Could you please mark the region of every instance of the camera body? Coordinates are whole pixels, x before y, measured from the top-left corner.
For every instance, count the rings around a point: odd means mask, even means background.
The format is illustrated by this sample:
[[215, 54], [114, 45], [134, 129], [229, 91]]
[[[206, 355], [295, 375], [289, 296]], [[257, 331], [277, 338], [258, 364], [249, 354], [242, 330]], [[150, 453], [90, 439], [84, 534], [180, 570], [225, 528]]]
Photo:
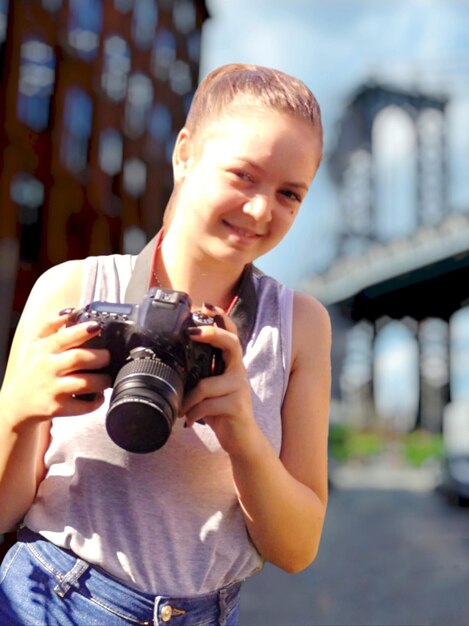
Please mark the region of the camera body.
[[121, 447], [132, 452], [151, 452], [163, 446], [168, 438], [185, 394], [197, 385], [200, 379], [222, 373], [224, 368], [221, 351], [207, 344], [190, 340], [188, 332], [189, 327], [214, 325], [213, 318], [200, 312], [191, 312], [191, 300], [187, 293], [159, 288], [151, 288], [139, 304], [114, 303], [103, 301], [94, 301], [81, 309], [74, 311], [69, 320], [68, 325], [89, 321], [99, 322], [102, 328], [101, 334], [89, 340], [84, 347], [109, 349], [111, 356], [109, 365], [100, 371], [111, 375], [113, 387], [109, 408], [106, 418], [106, 429], [112, 440]]

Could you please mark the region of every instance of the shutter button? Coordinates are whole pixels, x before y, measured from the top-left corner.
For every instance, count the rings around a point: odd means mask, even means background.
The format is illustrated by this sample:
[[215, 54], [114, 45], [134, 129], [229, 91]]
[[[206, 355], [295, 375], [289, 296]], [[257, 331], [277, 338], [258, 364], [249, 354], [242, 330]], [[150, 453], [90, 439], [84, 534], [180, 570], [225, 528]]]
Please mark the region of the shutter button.
[[161, 618], [163, 622], [169, 622], [172, 616], [173, 612], [171, 605], [167, 604], [168, 605], [164, 605], [161, 609]]

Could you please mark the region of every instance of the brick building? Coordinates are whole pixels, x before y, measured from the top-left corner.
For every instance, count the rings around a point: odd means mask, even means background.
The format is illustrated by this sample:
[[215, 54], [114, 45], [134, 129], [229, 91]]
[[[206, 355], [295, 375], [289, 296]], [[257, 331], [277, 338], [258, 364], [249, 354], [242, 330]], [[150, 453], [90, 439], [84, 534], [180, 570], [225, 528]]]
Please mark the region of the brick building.
[[0, 289], [2, 300], [0, 311], [0, 380], [11, 335], [31, 287], [39, 275], [50, 266], [69, 259], [95, 254], [138, 251], [160, 225], [163, 210], [172, 187], [171, 153], [176, 133], [182, 125], [198, 79], [202, 25], [208, 15], [204, 0], [0, 0]]

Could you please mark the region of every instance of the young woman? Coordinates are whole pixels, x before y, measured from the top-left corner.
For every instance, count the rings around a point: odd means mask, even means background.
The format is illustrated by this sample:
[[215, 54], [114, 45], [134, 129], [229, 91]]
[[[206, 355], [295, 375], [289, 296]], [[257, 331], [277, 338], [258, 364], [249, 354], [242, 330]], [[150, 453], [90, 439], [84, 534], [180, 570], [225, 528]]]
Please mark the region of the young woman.
[[[4, 560], [0, 574], [0, 624], [182, 624], [237, 624], [240, 583], [261, 569], [264, 559], [294, 573], [310, 565], [317, 552], [327, 504], [327, 430], [330, 382], [330, 325], [326, 311], [314, 298], [292, 291], [256, 270], [252, 262], [278, 244], [287, 233], [314, 178], [322, 157], [322, 130], [318, 103], [302, 82], [279, 71], [252, 65], [227, 65], [209, 74], [198, 88], [185, 126], [178, 135], [173, 155], [174, 188], [161, 233], [137, 256], [115, 255], [68, 262], [46, 271], [33, 289], [18, 326], [0, 396], [0, 532], [20, 525], [19, 540]], [[189, 330], [189, 340], [209, 344], [223, 353], [224, 373], [203, 378], [184, 398], [167, 444], [154, 452], [140, 455], [120, 448], [106, 434], [105, 419], [112, 380], [104, 371], [111, 358], [109, 350], [83, 345], [102, 331], [97, 322], [67, 324], [73, 309], [95, 300], [138, 303], [153, 286], [189, 293], [193, 309], [214, 316], [215, 324]], [[91, 402], [81, 394], [94, 394]]]

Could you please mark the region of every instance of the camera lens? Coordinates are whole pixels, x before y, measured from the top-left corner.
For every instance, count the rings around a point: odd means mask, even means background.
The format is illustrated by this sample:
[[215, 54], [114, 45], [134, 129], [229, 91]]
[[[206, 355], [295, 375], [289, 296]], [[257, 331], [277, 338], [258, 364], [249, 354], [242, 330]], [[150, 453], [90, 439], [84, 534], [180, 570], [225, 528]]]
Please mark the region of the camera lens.
[[183, 380], [176, 370], [156, 357], [152, 358], [138, 358], [125, 364], [119, 372], [116, 378], [106, 419], [106, 429], [111, 439], [120, 447], [130, 452], [139, 453], [148, 453], [160, 449], [169, 438], [174, 422], [177, 417], [184, 389]]

